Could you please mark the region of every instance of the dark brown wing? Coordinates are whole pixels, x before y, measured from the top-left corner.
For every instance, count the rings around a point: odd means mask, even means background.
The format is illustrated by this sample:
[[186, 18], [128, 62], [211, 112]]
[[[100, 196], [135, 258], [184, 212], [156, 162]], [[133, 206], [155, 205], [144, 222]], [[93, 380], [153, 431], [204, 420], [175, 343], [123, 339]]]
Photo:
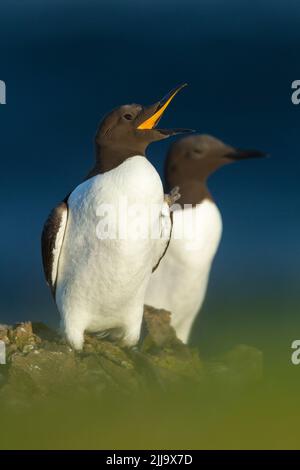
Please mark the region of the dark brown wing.
[[[173, 227], [173, 212], [170, 211], [169, 215], [170, 221], [170, 227], [169, 236], [167, 240], [166, 239], [165, 244], [166, 245], [162, 246], [162, 250], [160, 254], [158, 259], [152, 269], [152, 274], [157, 269], [162, 259], [165, 255], [168, 249], [171, 239]], [[167, 216], [162, 214], [162, 218]], [[165, 201], [167, 201], [166, 199], [166, 195], [165, 197]]]
[[44, 226], [41, 239], [42, 249], [42, 258], [44, 271], [47, 282], [53, 294], [55, 294], [55, 289], [59, 259], [64, 238], [68, 214], [68, 208], [67, 203], [63, 201], [52, 210]]

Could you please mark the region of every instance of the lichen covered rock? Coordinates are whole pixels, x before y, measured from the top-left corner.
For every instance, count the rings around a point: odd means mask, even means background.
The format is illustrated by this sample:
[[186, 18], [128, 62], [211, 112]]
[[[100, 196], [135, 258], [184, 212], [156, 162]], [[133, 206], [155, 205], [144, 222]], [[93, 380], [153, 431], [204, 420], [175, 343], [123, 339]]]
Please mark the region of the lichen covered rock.
[[57, 332], [40, 323], [24, 323], [13, 326], [0, 325], [0, 339], [6, 343], [7, 365], [0, 367], [0, 401], [13, 405], [28, 403], [33, 399], [38, 400], [71, 392], [89, 393], [91, 390], [99, 395], [115, 391], [123, 395], [131, 395], [142, 390], [156, 389], [166, 391], [178, 386], [189, 384], [200, 389], [208, 382], [220, 385], [224, 382], [241, 386], [260, 380], [262, 373], [262, 360], [261, 353], [255, 349], [244, 346], [239, 346], [221, 358], [204, 364], [197, 351], [185, 345], [179, 340], [170, 324], [170, 313], [150, 307], [145, 307], [141, 341], [137, 348], [129, 349], [123, 348], [120, 343], [106, 340], [93, 335], [86, 335], [83, 352], [75, 352]]

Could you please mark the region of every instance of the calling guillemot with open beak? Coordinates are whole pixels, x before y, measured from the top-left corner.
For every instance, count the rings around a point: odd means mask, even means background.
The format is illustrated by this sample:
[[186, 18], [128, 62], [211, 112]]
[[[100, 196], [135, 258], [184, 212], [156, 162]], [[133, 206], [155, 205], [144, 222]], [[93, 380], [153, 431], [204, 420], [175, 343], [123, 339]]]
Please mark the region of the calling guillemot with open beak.
[[[61, 316], [63, 329], [70, 344], [79, 351], [83, 345], [85, 331], [121, 334], [125, 346], [135, 345], [139, 341], [145, 293], [152, 271], [158, 264], [166, 249], [171, 226], [169, 208], [165, 198], [160, 177], [146, 157], [146, 149], [149, 144], [175, 134], [189, 131], [184, 129], [161, 129], [156, 127], [165, 110], [173, 98], [184, 85], [171, 91], [162, 101], [148, 107], [135, 104], [122, 106], [114, 110], [106, 116], [100, 125], [96, 135], [96, 162], [85, 181], [74, 189], [51, 213], [45, 224], [42, 236], [42, 256], [46, 279], [51, 289]], [[147, 235], [152, 231], [162, 233], [163, 227], [167, 227], [169, 231], [164, 237], [153, 239], [149, 236], [137, 238], [128, 237], [122, 238], [117, 235], [119, 219], [113, 219], [122, 198], [126, 198], [128, 207], [137, 203], [148, 209], [155, 207], [152, 217], [145, 220]], [[99, 224], [102, 207], [110, 207], [113, 211], [108, 221], [115, 224], [116, 236], [107, 238], [105, 233], [106, 227]], [[135, 220], [131, 217], [127, 224], [134, 225]]]
[[[173, 231], [168, 249], [158, 268], [152, 275], [146, 294], [145, 303], [158, 308], [163, 308], [172, 312], [171, 322], [176, 331], [177, 335], [184, 343], [188, 342], [193, 323], [202, 305], [205, 296], [211, 265], [220, 241], [222, 230], [222, 222], [221, 215], [207, 187], [207, 179], [216, 170], [226, 164], [250, 158], [264, 157], [265, 153], [255, 150], [240, 150], [229, 146], [213, 137], [206, 135], [194, 135], [182, 139], [173, 144], [168, 153], [165, 169], [166, 182], [168, 186], [179, 185], [181, 197], [178, 202], [180, 207], [173, 212]], [[192, 206], [187, 209], [181, 210], [186, 203]]]

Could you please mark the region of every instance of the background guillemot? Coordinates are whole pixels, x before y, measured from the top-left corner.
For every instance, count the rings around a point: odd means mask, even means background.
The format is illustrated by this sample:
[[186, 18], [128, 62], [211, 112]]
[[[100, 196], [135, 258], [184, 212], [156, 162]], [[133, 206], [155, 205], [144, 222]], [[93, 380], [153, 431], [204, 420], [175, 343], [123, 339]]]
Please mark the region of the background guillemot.
[[[157, 266], [165, 251], [171, 227], [168, 204], [164, 199], [163, 187], [159, 175], [146, 157], [146, 148], [150, 143], [187, 130], [183, 129], [158, 129], [156, 126], [163, 113], [173, 98], [184, 85], [173, 90], [157, 103], [148, 107], [134, 104], [122, 106], [114, 110], [105, 117], [98, 130], [96, 137], [96, 164], [84, 182], [75, 188], [65, 200], [52, 211], [45, 225], [42, 237], [42, 249], [44, 269], [47, 281], [52, 291], [62, 318], [63, 329], [70, 344], [76, 349], [81, 349], [84, 341], [84, 331], [100, 332], [107, 331], [122, 331], [124, 345], [129, 346], [136, 344], [139, 338], [142, 319], [145, 291], [153, 268]], [[101, 232], [97, 238], [95, 230], [99, 222], [97, 212], [100, 205], [109, 205], [117, 210], [121, 197], [126, 197], [128, 205], [143, 204], [148, 211], [153, 207], [155, 212], [146, 221], [148, 235], [154, 227], [160, 234], [166, 225], [168, 232], [167, 236], [158, 239], [130, 238], [122, 239], [101, 237]]]
[[[249, 158], [265, 157], [265, 153], [255, 150], [242, 150], [234, 148], [209, 135], [193, 135], [182, 139], [171, 146], [167, 156], [165, 171], [167, 186], [179, 185], [181, 197], [178, 202], [179, 208], [173, 212], [173, 229], [167, 253], [152, 276], [146, 293], [145, 304], [160, 308], [164, 308], [172, 313], [171, 322], [175, 329], [178, 337], [185, 343], [188, 341], [193, 323], [204, 301], [211, 265], [220, 242], [222, 231], [222, 220], [220, 212], [207, 187], [207, 179], [216, 170], [226, 164]], [[184, 209], [184, 205], [191, 206]]]

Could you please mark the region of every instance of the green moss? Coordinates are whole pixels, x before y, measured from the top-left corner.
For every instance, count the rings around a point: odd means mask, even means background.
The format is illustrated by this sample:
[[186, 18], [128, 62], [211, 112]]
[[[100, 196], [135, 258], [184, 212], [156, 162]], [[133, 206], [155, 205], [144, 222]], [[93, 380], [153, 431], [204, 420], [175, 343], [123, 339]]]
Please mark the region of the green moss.
[[104, 395], [116, 392], [120, 396], [128, 396], [150, 390], [174, 390], [174, 386], [184, 386], [188, 384], [201, 391], [205, 383], [233, 383], [241, 385], [259, 380], [261, 375], [262, 361], [261, 354], [255, 349], [241, 346], [223, 357], [206, 364], [200, 359], [198, 351], [185, 345], [177, 338], [174, 330], [170, 325], [170, 315], [167, 311], [145, 307], [142, 339], [138, 347], [131, 349], [122, 347], [122, 341], [116, 342], [101, 339], [95, 335], [86, 335], [83, 352], [75, 352], [56, 332], [41, 324], [26, 323], [0, 329], [0, 334], [6, 339], [8, 363], [7, 372], [0, 382], [0, 398], [3, 402], [23, 404], [27, 407], [29, 401], [35, 400], [39, 401], [52, 396], [62, 396], [70, 392], [87, 394], [97, 392], [100, 400]]

